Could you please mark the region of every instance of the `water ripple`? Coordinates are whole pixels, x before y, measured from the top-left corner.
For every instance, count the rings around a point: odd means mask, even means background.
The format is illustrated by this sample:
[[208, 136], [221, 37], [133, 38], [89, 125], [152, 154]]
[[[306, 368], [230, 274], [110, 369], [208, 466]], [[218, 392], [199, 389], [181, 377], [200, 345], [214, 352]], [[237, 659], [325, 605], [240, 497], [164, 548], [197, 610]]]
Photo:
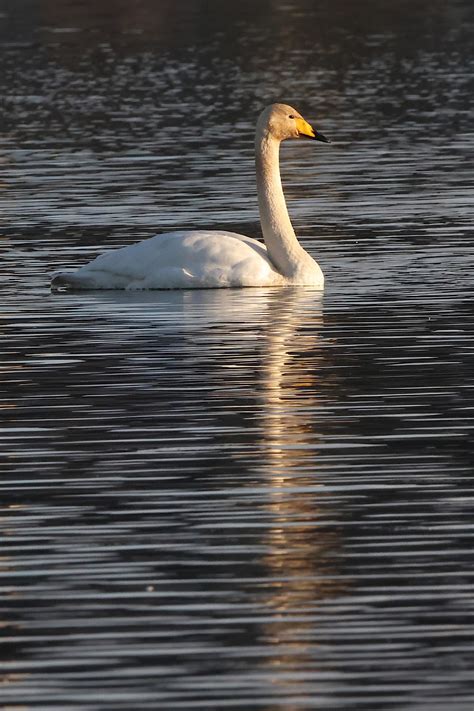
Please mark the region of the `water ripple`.
[[[22, 2], [0, 6], [1, 85], [2, 313], [0, 319], [2, 393], [0, 511], [3, 545], [0, 575], [3, 617], [2, 700], [8, 708], [121, 709], [326, 709], [472, 711], [472, 675], [473, 331], [471, 181], [472, 9], [468, 3], [394, 2], [389, 12], [373, 0], [354, 9], [341, 0], [316, 6], [303, 0], [224, 7], [221, 3], [104, 3], [41, 3], [34, 12]], [[184, 292], [49, 294], [49, 273], [87, 261], [99, 252], [172, 228], [221, 226], [259, 236], [252, 145], [253, 122], [262, 103], [286, 96], [335, 140], [332, 147], [284, 146], [281, 169], [292, 217], [305, 247], [318, 258], [328, 278], [325, 294], [303, 289]]]

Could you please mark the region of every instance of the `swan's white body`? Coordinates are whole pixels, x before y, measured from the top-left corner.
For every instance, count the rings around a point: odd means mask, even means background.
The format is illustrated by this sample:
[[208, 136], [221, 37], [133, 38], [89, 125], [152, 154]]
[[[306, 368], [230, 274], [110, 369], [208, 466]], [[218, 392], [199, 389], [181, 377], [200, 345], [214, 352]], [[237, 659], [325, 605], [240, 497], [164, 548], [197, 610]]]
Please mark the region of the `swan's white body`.
[[103, 254], [76, 272], [62, 275], [73, 288], [98, 289], [131, 289], [208, 288], [282, 285], [284, 279], [276, 270], [268, 256], [266, 247], [256, 240], [230, 232], [208, 231], [194, 231], [165, 233], [132, 245]]
[[324, 278], [319, 265], [301, 246], [296, 237], [288, 214], [281, 184], [279, 165], [279, 146], [282, 139], [304, 136], [326, 141], [325, 137], [313, 130], [295, 110], [283, 104], [274, 104], [266, 108], [258, 120], [256, 136], [256, 173], [261, 223], [265, 245], [251, 238], [230, 232], [201, 230], [165, 233], [132, 245], [105, 253], [75, 272], [60, 272], [53, 277], [52, 286], [76, 289], [172, 289], [304, 285], [323, 288]]

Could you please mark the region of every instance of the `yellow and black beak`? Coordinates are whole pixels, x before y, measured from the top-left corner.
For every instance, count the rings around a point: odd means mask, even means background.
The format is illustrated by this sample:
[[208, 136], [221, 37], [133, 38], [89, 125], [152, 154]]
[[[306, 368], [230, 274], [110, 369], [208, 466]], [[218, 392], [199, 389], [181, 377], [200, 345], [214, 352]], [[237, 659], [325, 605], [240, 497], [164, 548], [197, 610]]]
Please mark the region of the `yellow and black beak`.
[[330, 140], [321, 133], [316, 130], [307, 122], [303, 118], [297, 117], [295, 119], [299, 137], [306, 137], [311, 139], [320, 141], [326, 143], [330, 143]]

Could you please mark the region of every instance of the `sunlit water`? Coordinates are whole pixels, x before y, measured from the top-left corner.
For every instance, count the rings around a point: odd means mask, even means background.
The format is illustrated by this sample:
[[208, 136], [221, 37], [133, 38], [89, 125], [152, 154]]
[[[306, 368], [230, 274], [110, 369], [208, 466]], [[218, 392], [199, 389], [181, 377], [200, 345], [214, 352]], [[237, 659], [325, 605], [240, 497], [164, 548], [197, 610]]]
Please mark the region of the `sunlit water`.
[[[0, 0], [0, 178], [2, 266], [1, 508], [3, 539], [1, 565], [3, 649], [1, 700], [8, 708], [121, 709], [322, 709], [473, 711], [472, 485], [474, 392], [472, 190], [473, 13], [470, 2], [285, 2], [239, 3], [97, 2]], [[324, 295], [308, 289], [126, 293], [49, 294], [49, 276], [55, 268], [81, 265], [101, 251], [177, 227], [224, 227], [259, 236], [252, 143], [256, 115], [267, 102], [280, 99], [293, 103], [334, 142], [331, 146], [293, 143], [282, 148], [282, 172], [291, 213], [304, 245], [320, 261], [328, 280]]]

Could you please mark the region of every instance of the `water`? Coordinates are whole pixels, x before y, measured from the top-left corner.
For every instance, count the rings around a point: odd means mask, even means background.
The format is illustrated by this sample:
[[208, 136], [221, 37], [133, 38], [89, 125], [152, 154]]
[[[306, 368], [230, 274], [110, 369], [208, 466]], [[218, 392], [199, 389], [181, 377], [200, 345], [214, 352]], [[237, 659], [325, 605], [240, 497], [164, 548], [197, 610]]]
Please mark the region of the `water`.
[[[472, 489], [474, 392], [472, 190], [473, 11], [470, 2], [324, 2], [200, 3], [0, 0], [0, 122], [2, 274], [2, 478], [2, 704], [11, 709], [322, 709], [471, 711], [473, 704]], [[303, 244], [319, 259], [328, 280], [324, 296], [309, 289], [131, 293], [49, 294], [49, 273], [85, 262], [101, 251], [177, 227], [223, 227], [259, 236], [253, 173], [252, 137], [256, 115], [264, 104], [279, 98], [294, 104], [334, 142], [331, 146], [291, 143], [282, 150], [282, 171], [291, 214]]]

